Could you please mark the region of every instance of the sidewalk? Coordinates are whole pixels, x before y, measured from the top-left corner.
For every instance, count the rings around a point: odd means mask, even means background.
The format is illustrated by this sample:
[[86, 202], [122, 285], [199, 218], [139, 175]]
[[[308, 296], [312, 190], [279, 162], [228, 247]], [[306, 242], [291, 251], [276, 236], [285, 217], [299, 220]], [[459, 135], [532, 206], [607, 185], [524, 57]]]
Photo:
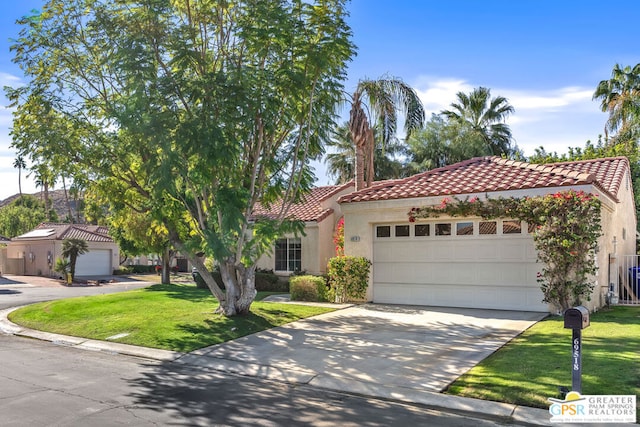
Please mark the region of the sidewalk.
[[[70, 346], [85, 350], [102, 351], [167, 362], [172, 362], [202, 368], [282, 382], [307, 385], [334, 391], [408, 403], [414, 403], [449, 412], [466, 413], [473, 416], [496, 420], [502, 424], [510, 422], [519, 425], [549, 425], [549, 414], [547, 410], [447, 395], [437, 392], [398, 385], [390, 385], [378, 384], [373, 381], [356, 380], [346, 376], [341, 376], [338, 369], [331, 373], [322, 372], [323, 366], [319, 364], [316, 369], [295, 365], [284, 367], [273, 364], [249, 363], [222, 357], [209, 357], [205, 348], [187, 354], [183, 353], [61, 335], [32, 330], [15, 325], [7, 319], [8, 314], [19, 307], [0, 311], [0, 333], [3, 333], [49, 341], [58, 344]], [[329, 313], [315, 318], [333, 314]]]

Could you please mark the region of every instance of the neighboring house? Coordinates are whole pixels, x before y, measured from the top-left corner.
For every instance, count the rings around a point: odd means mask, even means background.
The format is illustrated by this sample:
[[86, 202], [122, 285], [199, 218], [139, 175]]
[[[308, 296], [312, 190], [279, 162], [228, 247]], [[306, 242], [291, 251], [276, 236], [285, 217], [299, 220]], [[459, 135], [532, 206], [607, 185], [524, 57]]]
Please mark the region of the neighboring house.
[[597, 257], [598, 272], [594, 291], [588, 306], [592, 310], [604, 305], [610, 283], [618, 284], [618, 268], [615, 264], [616, 257], [635, 254], [636, 217], [628, 159], [622, 157], [541, 165], [507, 160], [496, 157], [480, 157], [402, 179], [384, 182], [341, 197], [339, 201], [345, 220], [345, 254], [369, 258], [373, 262], [367, 299], [374, 302], [404, 304], [555, 312], [555, 308], [542, 303], [543, 296], [536, 279], [542, 265], [537, 264], [533, 240], [526, 224], [507, 218], [492, 220], [442, 217], [408, 222], [408, 212], [414, 207], [440, 204], [444, 197], [518, 197], [542, 195], [572, 189], [596, 194], [602, 202], [602, 230]]
[[[335, 255], [335, 246], [333, 239], [336, 224], [342, 215], [337, 199], [342, 196], [353, 191], [355, 183], [352, 182], [342, 185], [316, 187], [305, 197], [304, 202], [292, 205], [289, 209], [287, 216], [305, 222], [304, 235], [286, 235], [277, 240], [273, 252], [260, 258], [257, 264], [258, 268], [272, 270], [279, 275], [288, 275], [297, 271], [303, 271], [309, 274], [326, 274], [328, 260]], [[254, 213], [254, 219], [260, 217], [272, 217], [278, 215], [281, 205], [276, 203], [268, 209], [259, 206]]]
[[78, 257], [76, 265], [76, 276], [100, 276], [111, 275], [119, 264], [119, 247], [109, 235], [106, 227], [80, 224], [43, 223], [31, 231], [14, 238], [7, 244], [6, 255], [2, 272], [7, 274], [30, 275], [57, 277], [61, 274], [54, 271], [56, 259], [61, 258], [63, 240], [73, 238], [86, 240], [89, 251]]

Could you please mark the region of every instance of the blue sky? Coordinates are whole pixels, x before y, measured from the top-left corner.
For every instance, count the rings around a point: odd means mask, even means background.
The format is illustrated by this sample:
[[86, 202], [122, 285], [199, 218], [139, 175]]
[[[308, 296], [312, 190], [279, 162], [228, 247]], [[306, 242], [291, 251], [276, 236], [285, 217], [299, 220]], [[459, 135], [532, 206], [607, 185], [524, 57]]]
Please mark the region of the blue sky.
[[[576, 1], [523, 0], [487, 1], [467, 0], [450, 1], [434, 0], [351, 0], [349, 21], [359, 53], [350, 64], [346, 89], [352, 91], [360, 78], [376, 78], [386, 74], [402, 78], [418, 91], [429, 114], [446, 108], [454, 101], [457, 91], [468, 92], [479, 86], [490, 87], [492, 94], [506, 97], [516, 110], [508, 121], [517, 144], [529, 156], [541, 145], [548, 151], [566, 152], [569, 147], [582, 147], [587, 140], [595, 141], [602, 132], [606, 116], [591, 98], [598, 81], [609, 78], [613, 64], [634, 65], [640, 62], [640, 46], [635, 27], [624, 21], [640, 15], [640, 1], [622, 0], [614, 3], [588, 0]], [[22, 81], [21, 71], [11, 62], [10, 38], [17, 35], [16, 19], [43, 4], [42, 0], [4, 0], [0, 17], [0, 85], [17, 85]], [[9, 147], [10, 111], [5, 108], [6, 102], [3, 97], [0, 112], [0, 183], [0, 200], [18, 192], [17, 170], [11, 167], [16, 154]], [[316, 164], [320, 184], [328, 183], [323, 164]], [[23, 192], [37, 192], [31, 180], [23, 179]]]

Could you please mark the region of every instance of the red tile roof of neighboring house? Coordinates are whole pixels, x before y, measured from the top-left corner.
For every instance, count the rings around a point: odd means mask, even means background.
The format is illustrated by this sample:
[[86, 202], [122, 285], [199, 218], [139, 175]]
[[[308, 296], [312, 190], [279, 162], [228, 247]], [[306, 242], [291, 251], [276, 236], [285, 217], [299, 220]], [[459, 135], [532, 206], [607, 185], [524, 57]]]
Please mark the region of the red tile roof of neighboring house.
[[107, 227], [101, 226], [81, 224], [41, 223], [33, 230], [20, 236], [15, 237], [14, 240], [39, 239], [50, 239], [61, 240], [73, 238], [80, 239], [90, 242], [113, 242], [114, 240], [109, 236]]
[[617, 202], [617, 196], [625, 171], [630, 170], [627, 158], [619, 157], [550, 164], [533, 164], [503, 159], [499, 157], [478, 157], [448, 166], [428, 171], [406, 178], [374, 184], [370, 187], [340, 197], [339, 202], [354, 202], [371, 201], [492, 192], [512, 190], [571, 186], [591, 184], [608, 194]]
[[[322, 202], [351, 186], [354, 186], [353, 181], [342, 185], [336, 185], [316, 187], [312, 189], [310, 193], [306, 195], [304, 201], [290, 206], [286, 216], [288, 217], [307, 222], [312, 221], [321, 221], [334, 211], [330, 208], [323, 209]], [[273, 218], [278, 216], [282, 207], [282, 203], [278, 202], [268, 207], [261, 206], [257, 206], [253, 214], [253, 219], [264, 217]]]

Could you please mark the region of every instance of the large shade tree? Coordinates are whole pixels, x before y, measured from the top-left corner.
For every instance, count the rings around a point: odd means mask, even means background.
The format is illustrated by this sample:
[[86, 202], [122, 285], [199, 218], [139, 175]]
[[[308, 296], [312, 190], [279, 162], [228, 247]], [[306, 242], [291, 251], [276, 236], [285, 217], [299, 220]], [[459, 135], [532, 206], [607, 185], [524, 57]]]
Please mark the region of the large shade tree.
[[400, 111], [404, 120], [404, 128], [407, 138], [424, 124], [425, 115], [422, 103], [414, 89], [400, 79], [391, 77], [383, 77], [376, 80], [364, 79], [360, 80], [350, 100], [351, 107], [350, 112], [349, 127], [350, 133], [355, 149], [355, 177], [356, 189], [360, 189], [370, 185], [375, 178], [374, 165], [374, 158], [376, 147], [376, 139], [374, 125], [379, 124], [379, 139], [384, 147], [396, 134]]
[[510, 128], [504, 121], [514, 112], [514, 108], [509, 103], [507, 99], [501, 96], [491, 97], [490, 88], [477, 87], [468, 94], [461, 92], [457, 92], [457, 101], [451, 104], [451, 109], [441, 112], [445, 117], [463, 127], [472, 139], [481, 138], [490, 155], [511, 155], [514, 151], [512, 144], [512, 136]]
[[[165, 225], [170, 242], [191, 260], [219, 302], [218, 311], [228, 315], [247, 313], [256, 294], [254, 283], [256, 260], [271, 248], [277, 236], [302, 230], [302, 224], [287, 220], [289, 204], [298, 201], [314, 182], [310, 161], [319, 157], [336, 119], [335, 108], [342, 96], [346, 64], [354, 53], [343, 0], [248, 0], [240, 2], [205, 0], [160, 1], [156, 0], [49, 0], [39, 14], [22, 19], [20, 36], [12, 48], [17, 62], [30, 82], [7, 93], [15, 105], [14, 145], [21, 154], [45, 144], [44, 153], [63, 153], [108, 191], [110, 209], [134, 209]], [[29, 111], [35, 101], [60, 115], [73, 131], [72, 139], [30, 138]], [[218, 263], [226, 292], [221, 291], [197, 254], [203, 252]], [[279, 216], [262, 219], [253, 218], [254, 205], [282, 203]]]

